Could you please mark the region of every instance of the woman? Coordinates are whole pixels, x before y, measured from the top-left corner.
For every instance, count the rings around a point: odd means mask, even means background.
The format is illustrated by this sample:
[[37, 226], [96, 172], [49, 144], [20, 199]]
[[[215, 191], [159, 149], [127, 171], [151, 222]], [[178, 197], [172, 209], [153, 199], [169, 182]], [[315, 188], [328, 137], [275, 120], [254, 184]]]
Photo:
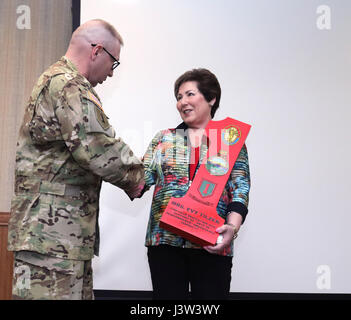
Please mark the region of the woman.
[[184, 197], [199, 166], [199, 161], [207, 154], [207, 139], [203, 139], [204, 130], [208, 123], [214, 116], [219, 106], [221, 94], [221, 89], [216, 76], [206, 69], [195, 69], [185, 73], [176, 80], [174, 91], [177, 102], [176, 107], [183, 121], [177, 128], [162, 130], [153, 138], [144, 157], [145, 177], [147, 187], [155, 186], [145, 244], [148, 248], [148, 258], [152, 279], [154, 299], [188, 299], [190, 285], [191, 299], [227, 299], [230, 288], [233, 248], [233, 241], [247, 213], [248, 197], [250, 181], [247, 151], [244, 145], [236, 161], [217, 207], [217, 213], [227, 222], [217, 230], [223, 237], [222, 242], [212, 246], [201, 247], [175, 234], [160, 228], [159, 221], [171, 197]]

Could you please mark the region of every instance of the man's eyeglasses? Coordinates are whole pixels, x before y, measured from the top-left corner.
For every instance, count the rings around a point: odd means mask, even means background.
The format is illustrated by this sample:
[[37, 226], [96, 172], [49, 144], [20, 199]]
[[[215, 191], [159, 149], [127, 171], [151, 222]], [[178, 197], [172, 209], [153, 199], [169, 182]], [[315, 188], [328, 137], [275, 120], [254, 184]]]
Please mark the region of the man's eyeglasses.
[[[102, 47], [103, 49], [114, 61], [112, 65], [112, 70], [114, 70], [119, 64], [120, 66], [120, 63], [108, 50], [103, 47]], [[91, 44], [92, 47], [94, 47], [98, 44]]]

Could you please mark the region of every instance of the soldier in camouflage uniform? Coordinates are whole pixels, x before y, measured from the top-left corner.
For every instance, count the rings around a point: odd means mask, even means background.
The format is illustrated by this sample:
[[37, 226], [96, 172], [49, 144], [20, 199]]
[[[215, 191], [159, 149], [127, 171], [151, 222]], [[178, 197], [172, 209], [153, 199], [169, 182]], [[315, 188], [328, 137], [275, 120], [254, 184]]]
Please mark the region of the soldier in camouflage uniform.
[[68, 49], [65, 55], [42, 74], [34, 88], [26, 108], [17, 146], [15, 180], [15, 195], [12, 200], [8, 239], [8, 249], [15, 252], [13, 299], [93, 299], [91, 259], [98, 254], [99, 238], [97, 219], [99, 207], [99, 196], [102, 180], [112, 183], [125, 191], [131, 199], [136, 197], [144, 184], [144, 176], [142, 162], [135, 157], [130, 149], [120, 138], [115, 139], [115, 133], [102, 108], [101, 102], [93, 87], [113, 74], [123, 41], [115, 29], [103, 20], [92, 20], [82, 25], [74, 32]]

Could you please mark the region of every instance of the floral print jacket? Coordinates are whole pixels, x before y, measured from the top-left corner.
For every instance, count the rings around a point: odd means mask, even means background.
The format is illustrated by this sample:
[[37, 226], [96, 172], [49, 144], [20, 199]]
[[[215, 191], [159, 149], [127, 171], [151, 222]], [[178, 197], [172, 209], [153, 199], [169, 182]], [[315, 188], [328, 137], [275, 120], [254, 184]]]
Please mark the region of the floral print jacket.
[[[189, 164], [191, 160], [191, 150], [190, 141], [187, 134], [187, 125], [183, 122], [177, 128], [162, 130], [155, 135], [150, 144], [144, 156], [144, 160], [145, 178], [147, 187], [155, 186], [148, 225], [145, 246], [156, 246], [162, 244], [166, 244], [179, 247], [190, 248], [201, 248], [201, 247], [175, 234], [163, 229], [159, 225], [160, 219], [171, 197], [183, 197], [188, 190], [191, 184], [189, 177]], [[226, 220], [228, 213], [234, 211], [242, 215], [244, 222], [248, 209], [250, 182], [248, 155], [245, 143], [239, 154], [217, 206], [217, 213]], [[206, 143], [202, 143], [200, 150], [200, 164], [202, 158], [206, 156], [208, 147]], [[233, 244], [220, 254], [224, 255], [233, 256]]]

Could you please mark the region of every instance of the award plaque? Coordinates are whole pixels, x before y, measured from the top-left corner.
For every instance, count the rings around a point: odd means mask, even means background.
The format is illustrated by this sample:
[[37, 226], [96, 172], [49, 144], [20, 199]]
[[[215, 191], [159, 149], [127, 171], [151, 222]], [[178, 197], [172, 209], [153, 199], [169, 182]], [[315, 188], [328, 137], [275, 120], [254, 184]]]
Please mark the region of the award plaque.
[[208, 149], [206, 156], [202, 161], [192, 183], [185, 196], [180, 198], [171, 198], [160, 220], [160, 227], [177, 234], [190, 241], [203, 246], [216, 244], [219, 235], [216, 231], [217, 228], [223, 225], [225, 221], [217, 213], [216, 208], [223, 191], [236, 160], [243, 146], [251, 126], [247, 124], [231, 118], [227, 118], [220, 121], [210, 121], [205, 130], [205, 134], [207, 135]]

